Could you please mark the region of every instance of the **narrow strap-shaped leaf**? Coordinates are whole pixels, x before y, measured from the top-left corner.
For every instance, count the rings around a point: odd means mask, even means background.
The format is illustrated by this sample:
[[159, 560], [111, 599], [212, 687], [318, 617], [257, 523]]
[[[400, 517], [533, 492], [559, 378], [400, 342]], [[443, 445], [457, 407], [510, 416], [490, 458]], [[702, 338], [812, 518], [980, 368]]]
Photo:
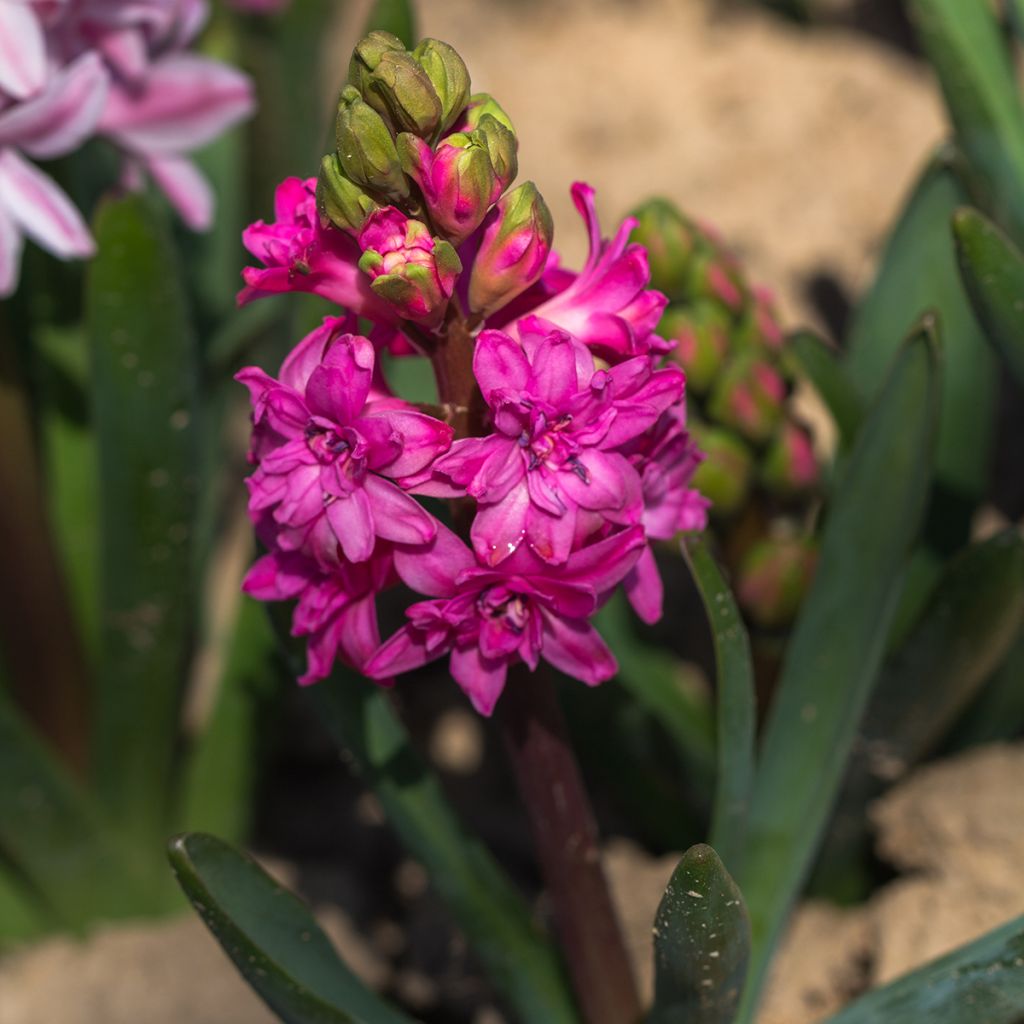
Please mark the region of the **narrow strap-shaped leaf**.
[[445, 799], [440, 784], [413, 750], [407, 733], [390, 706], [385, 692], [364, 680], [339, 672], [310, 692], [323, 722], [339, 744], [350, 753], [408, 851], [428, 869], [433, 883], [497, 987], [526, 1024], [569, 1024], [577, 1019], [557, 954], [547, 937], [537, 928], [518, 894], [482, 844], [465, 830]]
[[715, 649], [717, 690], [717, 777], [711, 829], [711, 844], [733, 872], [737, 872], [742, 858], [754, 771], [754, 740], [756, 720], [756, 702], [749, 641], [739, 610], [704, 537], [687, 539], [684, 551], [706, 611]]
[[750, 952], [750, 921], [739, 890], [712, 846], [701, 844], [688, 849], [673, 873], [657, 911], [654, 928], [655, 1001], [647, 1024], [730, 1024], [734, 1020], [744, 983]]
[[986, 201], [997, 220], [1008, 225], [1015, 237], [1024, 240], [1024, 109], [1020, 103], [1013, 67], [994, 11], [989, 4], [949, 0], [909, 0], [908, 11], [919, 40], [938, 77], [959, 142], [976, 173], [982, 177]]
[[953, 229], [961, 273], [976, 314], [990, 340], [1005, 359], [1020, 385], [1024, 387], [1024, 255], [999, 228], [976, 209], [965, 207], [956, 211], [953, 218]]
[[387, 31], [396, 36], [408, 47], [414, 47], [418, 41], [415, 12], [411, 0], [375, 0], [364, 25], [363, 35], [375, 30]]
[[36, 893], [30, 891], [21, 879], [7, 866], [0, 861], [0, 954], [4, 953], [8, 945], [14, 946], [40, 937], [60, 923], [44, 905]]
[[111, 918], [152, 911], [153, 902], [127, 847], [109, 827], [91, 801], [36, 738], [29, 726], [0, 690], [0, 863], [5, 863], [32, 889], [28, 902], [38, 901], [65, 927], [79, 928], [98, 918]]
[[99, 254], [89, 268], [86, 291], [87, 321], [93, 369], [93, 412], [99, 447], [101, 530], [101, 661], [97, 682], [95, 773], [100, 794], [115, 816], [147, 847], [164, 842], [182, 692], [194, 628], [194, 578], [190, 547], [194, 526], [198, 466], [197, 421], [198, 362], [185, 293], [177, 269], [177, 255], [164, 221], [143, 197], [134, 196], [103, 204], [94, 226]]
[[860, 998], [838, 1014], [828, 1019], [827, 1024], [937, 1024], [1019, 1024], [1024, 1003], [1024, 917], [1020, 917], [976, 940]]
[[961, 719], [951, 739], [951, 745], [956, 749], [1018, 737], [1024, 729], [1024, 686], [1020, 685], [1024, 677], [1024, 629], [1022, 629], [1004, 661], [986, 682], [978, 699]]
[[826, 522], [817, 574], [790, 641], [776, 697], [763, 738], [754, 785], [746, 855], [740, 880], [751, 916], [754, 942], [750, 984], [744, 998], [745, 1021], [750, 1021], [767, 962], [786, 915], [805, 876], [836, 795], [861, 716], [882, 661], [909, 550], [920, 523], [928, 489], [939, 394], [937, 342], [932, 321], [926, 320], [901, 349], [887, 382], [860, 433]]
[[[954, 210], [965, 201], [966, 194], [954, 169], [954, 153], [947, 148], [937, 154], [919, 180], [888, 241], [876, 279], [855, 314], [847, 340], [846, 372], [864, 400], [869, 402], [881, 388], [898, 345], [925, 311], [935, 310], [943, 340], [942, 412], [936, 458], [936, 482], [965, 501], [958, 525], [960, 535], [951, 539], [952, 550], [967, 540], [970, 510], [987, 488], [987, 467], [995, 433], [995, 409], [997, 366], [974, 315], [958, 272], [953, 244], [949, 236], [949, 222]], [[964, 8], [985, 6], [965, 3]]]
[[802, 330], [787, 336], [787, 350], [818, 393], [831, 414], [839, 433], [840, 449], [847, 450], [852, 445], [863, 417], [863, 403], [860, 395], [849, 377], [837, 351], [811, 331]]
[[189, 833], [171, 840], [169, 855], [177, 880], [199, 915], [254, 990], [286, 1024], [411, 1024], [411, 1019], [391, 1007], [365, 986], [340, 958], [307, 906], [298, 898], [271, 879], [255, 861], [215, 837], [201, 833]]

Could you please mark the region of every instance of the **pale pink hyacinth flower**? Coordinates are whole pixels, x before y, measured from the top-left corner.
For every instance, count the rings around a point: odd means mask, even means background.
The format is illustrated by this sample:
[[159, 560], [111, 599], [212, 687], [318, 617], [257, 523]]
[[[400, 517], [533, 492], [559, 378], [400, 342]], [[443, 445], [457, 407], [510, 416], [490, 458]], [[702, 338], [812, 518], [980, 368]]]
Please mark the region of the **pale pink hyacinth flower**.
[[632, 568], [643, 547], [644, 537], [641, 528], [628, 529], [576, 551], [563, 566], [552, 567], [523, 548], [497, 570], [480, 564], [470, 549], [450, 530], [439, 523], [435, 540], [425, 547], [395, 549], [395, 569], [403, 581], [415, 591], [433, 599], [411, 605], [406, 612], [410, 622], [382, 645], [363, 670], [373, 678], [389, 678], [451, 653], [450, 672], [480, 714], [490, 716], [505, 685], [508, 667], [521, 661], [534, 671], [541, 659], [590, 686], [613, 677], [618, 668], [614, 657], [589, 619], [602, 600]]
[[11, 294], [17, 283], [23, 236], [27, 234], [60, 259], [83, 258], [93, 254], [93, 243], [80, 213], [52, 180], [23, 158], [23, 154], [46, 160], [72, 152], [93, 135], [107, 136], [125, 155], [124, 184], [140, 189], [149, 174], [193, 230], [206, 229], [212, 221], [213, 198], [210, 186], [186, 154], [202, 146], [248, 114], [255, 106], [250, 80], [240, 72], [208, 58], [184, 52], [202, 27], [208, 10], [204, 0], [81, 0], [64, 2], [26, 0], [0, 3], [0, 295]]

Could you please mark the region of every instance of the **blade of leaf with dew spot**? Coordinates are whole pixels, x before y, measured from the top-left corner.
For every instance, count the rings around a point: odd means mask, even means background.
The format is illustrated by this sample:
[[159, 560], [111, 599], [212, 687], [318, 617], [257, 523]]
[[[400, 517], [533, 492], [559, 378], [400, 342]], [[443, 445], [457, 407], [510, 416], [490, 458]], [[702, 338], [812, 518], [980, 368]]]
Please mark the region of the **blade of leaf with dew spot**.
[[427, 868], [433, 883], [495, 985], [526, 1024], [569, 1024], [578, 1020], [555, 948], [532, 919], [522, 900], [481, 842], [464, 828], [445, 799], [440, 783], [415, 753], [405, 729], [391, 707], [386, 692], [369, 682], [337, 669], [332, 676], [309, 692], [320, 718], [339, 746], [350, 753], [365, 781], [379, 799], [387, 817], [410, 854]]
[[154, 901], [131, 850], [106, 822], [91, 801], [36, 738], [30, 726], [13, 707], [4, 692], [0, 691], [0, 832], [0, 860], [7, 862], [34, 890], [53, 916], [66, 927], [78, 929], [93, 921], [153, 912]]
[[1020, 917], [931, 963], [863, 996], [824, 1023], [826, 1024], [929, 1024], [1019, 1024], [1024, 1003], [1024, 917]]
[[304, 902], [278, 884], [251, 858], [211, 835], [191, 832], [171, 840], [168, 856], [179, 884], [202, 919], [249, 984], [285, 1024], [412, 1024], [412, 1019], [394, 1009], [364, 985], [339, 956]]
[[961, 274], [975, 311], [991, 342], [1006, 361], [1019, 384], [1024, 388], [1024, 255], [998, 227], [976, 209], [965, 207], [957, 210], [953, 217], [953, 231]]
[[939, 359], [934, 320], [926, 317], [899, 351], [887, 381], [865, 421], [828, 514], [823, 534], [818, 571], [791, 637], [774, 702], [763, 736], [752, 797], [744, 865], [740, 880], [752, 921], [754, 945], [750, 978], [739, 1020], [751, 1020], [770, 954], [810, 864], [839, 787], [858, 724], [880, 668], [909, 553], [920, 524], [927, 497], [939, 401]]
[[198, 361], [187, 301], [177, 268], [177, 255], [164, 220], [142, 196], [104, 202], [93, 225], [99, 253], [88, 269], [86, 290], [87, 327], [92, 360], [92, 405], [99, 451], [101, 654], [97, 683], [94, 764], [98, 792], [113, 816], [145, 847], [157, 849], [167, 833], [184, 677], [191, 658], [196, 589], [191, 547], [195, 524], [198, 453]]
[[717, 717], [717, 776], [711, 828], [711, 844], [735, 874], [742, 860], [754, 772], [754, 740], [756, 725], [756, 700], [748, 636], [734, 598], [703, 535], [686, 539], [683, 550], [706, 612], [715, 650]]
[[363, 36], [375, 30], [387, 31], [396, 36], [410, 49], [418, 43], [415, 11], [411, 0], [375, 0], [363, 27]]
[[672, 875], [657, 911], [654, 927], [655, 999], [647, 1024], [732, 1024], [739, 1004], [749, 960], [751, 936], [750, 922], [740, 891], [712, 846], [701, 844], [687, 850]]
[[715, 768], [715, 725], [712, 707], [684, 687], [678, 659], [668, 651], [644, 643], [632, 632], [629, 606], [623, 594], [616, 592], [594, 617], [595, 625], [608, 642], [619, 663], [618, 681], [636, 701], [655, 717], [672, 738], [688, 770], [701, 785], [709, 789], [713, 784]]
[[787, 354], [796, 363], [799, 370], [809, 381], [825, 404], [835, 423], [839, 434], [839, 446], [841, 451], [848, 451], [854, 441], [864, 415], [863, 403], [861, 397], [847, 373], [838, 351], [811, 331], [801, 330], [787, 336]]
[[1019, 240], [1024, 240], [1024, 109], [1021, 104], [1010, 53], [993, 9], [987, 3], [966, 3], [961, 0], [910, 0], [906, 8], [920, 43], [939, 80], [958, 142], [980, 180], [985, 195], [978, 197], [984, 208]]

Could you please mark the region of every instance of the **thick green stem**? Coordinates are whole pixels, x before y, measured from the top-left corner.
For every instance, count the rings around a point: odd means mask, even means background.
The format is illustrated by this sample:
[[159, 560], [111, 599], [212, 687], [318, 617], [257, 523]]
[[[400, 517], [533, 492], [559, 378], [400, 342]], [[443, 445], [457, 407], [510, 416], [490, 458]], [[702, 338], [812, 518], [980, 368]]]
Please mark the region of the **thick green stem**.
[[31, 423], [30, 406], [7, 325], [0, 308], [0, 484], [0, 534], [4, 539], [4, 583], [0, 590], [0, 645], [13, 696], [41, 735], [75, 771], [84, 772], [88, 757], [88, 723], [89, 691], [86, 661], [51, 532]]

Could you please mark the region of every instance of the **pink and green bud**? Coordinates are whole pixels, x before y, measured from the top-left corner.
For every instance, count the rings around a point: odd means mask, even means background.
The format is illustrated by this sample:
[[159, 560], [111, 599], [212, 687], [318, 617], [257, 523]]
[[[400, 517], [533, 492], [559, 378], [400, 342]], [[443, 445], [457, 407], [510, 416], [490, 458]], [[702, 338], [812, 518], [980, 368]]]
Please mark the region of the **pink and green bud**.
[[729, 431], [694, 421], [689, 428], [696, 445], [705, 455], [704, 461], [698, 466], [692, 480], [692, 487], [711, 501], [711, 514], [716, 517], [728, 516], [738, 510], [746, 499], [752, 485], [754, 461], [753, 453], [744, 441]]
[[336, 154], [329, 154], [323, 158], [316, 188], [316, 204], [321, 223], [329, 222], [354, 236], [358, 235], [370, 213], [379, 208], [379, 204], [369, 197], [361, 188], [345, 177]]
[[724, 250], [716, 247], [703, 253], [698, 254], [690, 269], [689, 289], [692, 295], [716, 300], [735, 313], [741, 312], [747, 300], [747, 294], [741, 273], [731, 256]]
[[769, 446], [761, 466], [761, 477], [766, 489], [782, 497], [798, 497], [814, 490], [820, 480], [820, 467], [814, 451], [812, 438], [808, 430], [798, 423], [787, 420], [782, 425]]
[[785, 382], [777, 369], [766, 361], [754, 355], [734, 361], [717, 380], [710, 396], [708, 407], [709, 414], [716, 422], [734, 429], [755, 444], [763, 444], [770, 439], [782, 417], [786, 398]]
[[688, 394], [705, 395], [721, 371], [729, 350], [729, 335], [730, 319], [718, 304], [704, 300], [688, 306], [670, 307], [659, 324], [657, 334], [677, 344], [671, 354], [686, 372]]
[[426, 142], [409, 133], [398, 135], [397, 145], [404, 170], [419, 186], [432, 222], [452, 243], [458, 245], [481, 224], [495, 197], [497, 183], [483, 139], [477, 135], [452, 134], [442, 141], [434, 152]]
[[473, 312], [488, 315], [509, 302], [538, 280], [543, 274], [551, 247], [553, 224], [549, 210], [533, 182], [525, 182], [505, 195], [485, 218], [480, 246], [473, 263], [468, 292], [469, 306]]
[[428, 38], [421, 41], [412, 54], [427, 76], [440, 102], [441, 112], [440, 123], [435, 131], [442, 135], [460, 117], [470, 98], [471, 81], [469, 73], [464, 62], [454, 48], [440, 40]]
[[480, 127], [484, 117], [489, 115], [510, 132], [514, 134], [515, 130], [511, 120], [508, 115], [496, 100], [489, 93], [478, 93], [471, 96], [468, 104], [463, 112], [461, 120], [455, 125], [455, 131], [468, 132]]
[[495, 179], [495, 188], [490, 201], [495, 202], [506, 190], [514, 180], [518, 172], [518, 163], [517, 159], [518, 141], [513, 131], [491, 114], [487, 113], [481, 117], [472, 137], [481, 140], [487, 151]]
[[770, 539], [759, 542], [747, 553], [739, 569], [737, 587], [737, 597], [744, 610], [757, 625], [769, 629], [781, 628], [792, 622], [812, 582], [817, 563], [817, 548], [810, 538], [793, 537], [781, 539]]
[[363, 253], [358, 267], [371, 278], [371, 290], [394, 307], [400, 316], [426, 328], [436, 327], [443, 318], [461, 267], [461, 262], [453, 247], [446, 241], [431, 237], [429, 230], [422, 222], [410, 219], [393, 207], [385, 207], [374, 212], [367, 219], [358, 240]]
[[432, 137], [438, 131], [442, 118], [442, 101], [428, 75], [411, 53], [390, 50], [382, 54], [374, 70], [368, 76], [364, 93], [368, 103], [381, 113], [396, 133], [406, 131], [422, 137]]
[[677, 301], [685, 297], [687, 280], [695, 245], [696, 233], [693, 227], [669, 201], [662, 199], [651, 199], [635, 210], [633, 214], [638, 222], [630, 239], [646, 247], [650, 271], [650, 285], [668, 296], [671, 301]]
[[341, 94], [336, 122], [336, 143], [338, 160], [343, 174], [356, 184], [382, 193], [392, 199], [401, 199], [408, 195], [408, 183], [403, 173], [394, 141], [388, 128], [378, 112], [365, 102], [356, 87], [346, 86]]

